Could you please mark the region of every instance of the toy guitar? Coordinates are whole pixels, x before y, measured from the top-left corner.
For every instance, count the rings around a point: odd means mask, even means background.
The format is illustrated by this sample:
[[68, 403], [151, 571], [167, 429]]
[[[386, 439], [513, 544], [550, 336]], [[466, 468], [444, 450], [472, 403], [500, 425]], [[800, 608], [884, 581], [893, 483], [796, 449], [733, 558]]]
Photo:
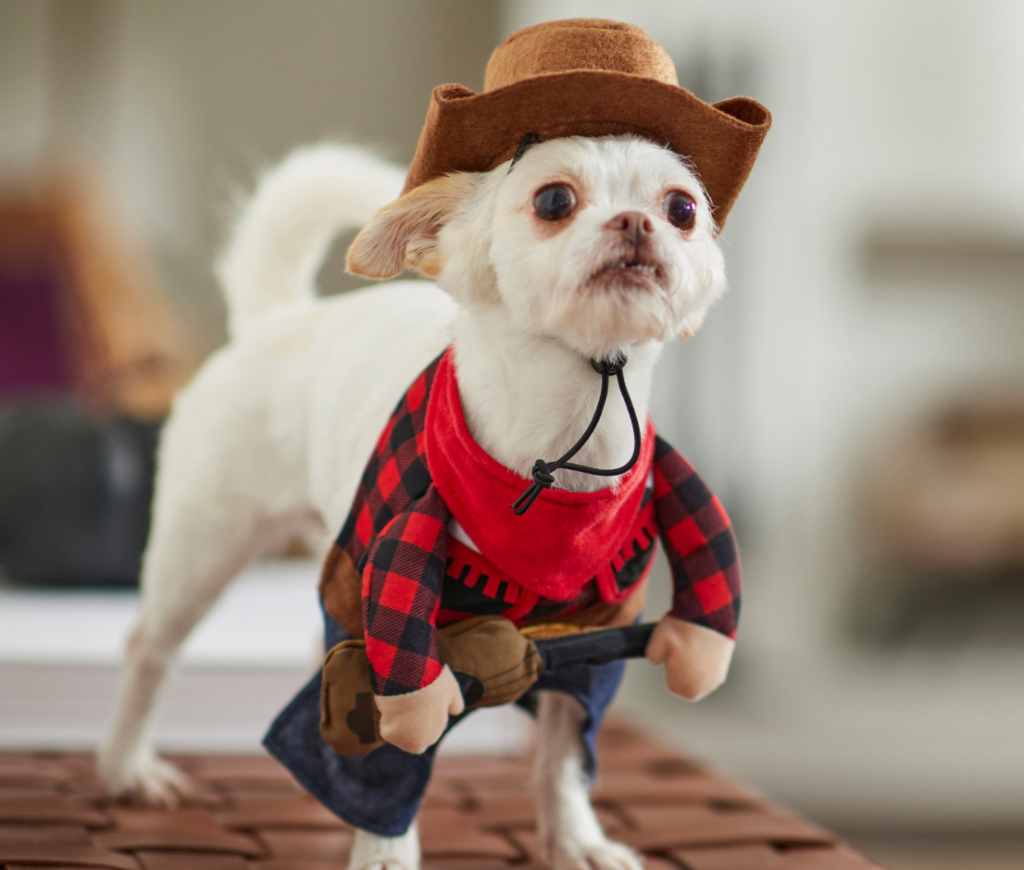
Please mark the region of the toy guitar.
[[[579, 665], [597, 665], [625, 658], [643, 657], [655, 625], [650, 623], [607, 629], [582, 629], [576, 625], [540, 624], [520, 630], [510, 620], [499, 616], [482, 616], [464, 620], [438, 630], [438, 645], [442, 657], [454, 673], [463, 694], [466, 712], [479, 707], [497, 706], [518, 700], [530, 689], [543, 671]], [[325, 658], [321, 691], [321, 733], [330, 747], [344, 756], [363, 754], [385, 744], [379, 733], [379, 713], [375, 706], [368, 661], [363, 640], [348, 640], [332, 648]]]

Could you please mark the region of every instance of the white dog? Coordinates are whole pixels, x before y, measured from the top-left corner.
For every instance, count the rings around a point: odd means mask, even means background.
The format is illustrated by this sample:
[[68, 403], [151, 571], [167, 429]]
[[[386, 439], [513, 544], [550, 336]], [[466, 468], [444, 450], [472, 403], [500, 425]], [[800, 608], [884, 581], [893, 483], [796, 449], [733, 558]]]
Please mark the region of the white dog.
[[[367, 221], [400, 190], [404, 173], [359, 151], [327, 145], [298, 151], [264, 179], [238, 225], [220, 270], [230, 310], [230, 343], [213, 356], [178, 399], [163, 437], [152, 532], [144, 563], [142, 613], [129, 643], [116, 720], [100, 756], [99, 769], [111, 793], [172, 804], [189, 787], [180, 773], [156, 757], [150, 738], [152, 707], [179, 646], [237, 572], [274, 537], [299, 529], [335, 534], [347, 515], [365, 462], [397, 399], [431, 360], [454, 341], [461, 398], [472, 434], [486, 452], [525, 477], [538, 456], [559, 456], [573, 444], [594, 412], [595, 376], [586, 360], [627, 352], [626, 378], [640, 419], [646, 418], [653, 368], [664, 340], [694, 333], [725, 286], [723, 262], [708, 201], [698, 180], [678, 155], [643, 138], [560, 138], [533, 146], [509, 173], [508, 161], [487, 173], [450, 175], [421, 186], [382, 211], [362, 230], [349, 252], [350, 269], [387, 278], [409, 266], [437, 282], [399, 282], [322, 301], [315, 299], [314, 276], [335, 232]], [[569, 697], [544, 692], [539, 712], [537, 782], [541, 838], [557, 870], [637, 868], [637, 857], [605, 837], [589, 803], [578, 736], [581, 711]], [[350, 860], [352, 870], [418, 870], [419, 852], [415, 826], [403, 837], [387, 838], [360, 831]], [[576, 461], [605, 468], [619, 465], [632, 451], [632, 431], [625, 411], [611, 404]], [[685, 674], [672, 651], [664, 653], [670, 689], [697, 698], [718, 685], [725, 673]], [[615, 485], [615, 479], [562, 471], [556, 485], [583, 490]], [[537, 215], [536, 192], [554, 183], [564, 189], [547, 205], [566, 214]]]

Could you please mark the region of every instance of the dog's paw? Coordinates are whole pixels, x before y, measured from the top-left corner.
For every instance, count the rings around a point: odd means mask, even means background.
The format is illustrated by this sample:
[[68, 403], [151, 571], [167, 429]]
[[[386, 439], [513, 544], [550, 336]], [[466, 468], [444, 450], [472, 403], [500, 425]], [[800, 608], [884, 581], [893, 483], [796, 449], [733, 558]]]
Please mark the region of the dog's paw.
[[397, 837], [384, 837], [357, 829], [347, 870], [420, 870], [421, 860], [418, 833], [414, 824], [405, 835]]
[[606, 839], [596, 843], [583, 843], [570, 840], [555, 841], [551, 849], [551, 862], [553, 870], [643, 870], [643, 864], [639, 855], [631, 849], [621, 844]]
[[97, 766], [108, 797], [117, 801], [173, 810], [196, 793], [195, 786], [188, 777], [172, 764], [154, 756], [139, 760], [123, 769], [118, 769], [101, 758]]

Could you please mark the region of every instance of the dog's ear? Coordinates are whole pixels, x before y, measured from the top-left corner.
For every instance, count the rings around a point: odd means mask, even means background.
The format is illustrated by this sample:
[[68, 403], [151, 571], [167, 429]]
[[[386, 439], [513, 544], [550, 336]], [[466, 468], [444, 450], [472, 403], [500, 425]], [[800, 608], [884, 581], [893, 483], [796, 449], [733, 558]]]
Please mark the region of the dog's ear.
[[407, 267], [429, 277], [435, 277], [441, 272], [443, 261], [438, 250], [438, 233], [459, 206], [472, 192], [474, 185], [470, 177], [464, 174], [453, 174], [434, 179], [415, 188], [378, 212], [354, 239], [347, 252], [346, 267], [348, 272], [362, 277], [384, 279], [393, 277]]

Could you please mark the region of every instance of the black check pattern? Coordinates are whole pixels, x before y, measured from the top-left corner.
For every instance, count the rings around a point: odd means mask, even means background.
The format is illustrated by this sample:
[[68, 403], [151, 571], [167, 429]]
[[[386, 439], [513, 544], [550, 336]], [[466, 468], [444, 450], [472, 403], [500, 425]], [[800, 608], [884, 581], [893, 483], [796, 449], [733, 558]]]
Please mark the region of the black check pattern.
[[440, 356], [426, 368], [400, 400], [381, 435], [361, 478], [352, 509], [337, 539], [337, 544], [346, 550], [359, 572], [364, 569], [367, 552], [372, 542], [388, 524], [413, 501], [423, 496], [431, 482], [422, 445], [428, 398], [440, 360]]
[[656, 441], [654, 467], [654, 495], [657, 520], [673, 573], [674, 589], [672, 616], [714, 629], [729, 637], [735, 637], [740, 611], [740, 565], [736, 543], [729, 519], [717, 498], [709, 490], [689, 463], [659, 436]]
[[376, 695], [394, 695], [415, 691], [433, 682], [444, 667], [437, 646], [435, 626], [444, 576], [450, 514], [436, 488], [430, 486], [423, 497], [412, 503], [386, 526], [371, 548], [365, 573], [363, 603], [366, 646]]

